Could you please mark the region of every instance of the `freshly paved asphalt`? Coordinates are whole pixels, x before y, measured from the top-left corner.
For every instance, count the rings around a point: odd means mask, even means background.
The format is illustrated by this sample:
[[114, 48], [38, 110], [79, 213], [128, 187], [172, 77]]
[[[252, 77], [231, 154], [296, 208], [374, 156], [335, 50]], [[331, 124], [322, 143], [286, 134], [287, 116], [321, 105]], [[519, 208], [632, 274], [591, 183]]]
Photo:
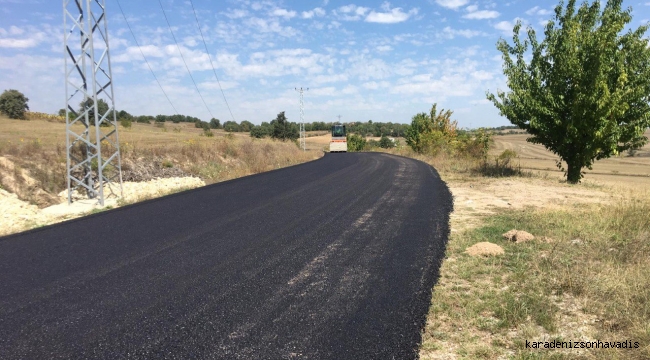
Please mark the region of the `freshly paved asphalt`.
[[0, 359], [141, 359], [165, 358], [172, 359], [416, 359], [433, 286], [437, 278], [449, 231], [448, 222], [453, 197], [432, 167], [411, 159], [375, 153], [331, 154], [309, 163], [197, 189], [0, 239]]

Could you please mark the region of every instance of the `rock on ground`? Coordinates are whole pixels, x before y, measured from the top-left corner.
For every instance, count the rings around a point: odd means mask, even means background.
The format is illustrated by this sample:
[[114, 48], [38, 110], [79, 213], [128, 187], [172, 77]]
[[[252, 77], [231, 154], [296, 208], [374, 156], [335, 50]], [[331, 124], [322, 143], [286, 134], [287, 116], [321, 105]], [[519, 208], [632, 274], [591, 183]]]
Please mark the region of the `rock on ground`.
[[521, 243], [533, 240], [534, 236], [531, 234], [525, 231], [515, 230], [517, 229], [513, 229], [501, 235], [507, 240], [510, 241], [517, 243]]
[[467, 248], [465, 252], [471, 256], [493, 256], [500, 255], [504, 254], [504, 249], [498, 245], [488, 242], [481, 242]]

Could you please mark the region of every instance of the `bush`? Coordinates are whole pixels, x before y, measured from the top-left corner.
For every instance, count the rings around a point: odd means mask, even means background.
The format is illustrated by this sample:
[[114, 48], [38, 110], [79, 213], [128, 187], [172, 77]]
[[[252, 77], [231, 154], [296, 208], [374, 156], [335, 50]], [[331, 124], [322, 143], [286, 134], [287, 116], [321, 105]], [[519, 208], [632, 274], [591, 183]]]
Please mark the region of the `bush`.
[[25, 119], [25, 114], [27, 110], [29, 110], [28, 104], [29, 99], [25, 95], [20, 92], [16, 90], [11, 89], [9, 90], [5, 90], [0, 96], [0, 112], [12, 119]]
[[352, 135], [348, 134], [347, 137], [348, 151], [351, 152], [356, 152], [361, 151], [365, 148], [366, 144], [366, 140], [361, 136], [356, 134]]
[[136, 122], [139, 123], [144, 123], [148, 124], [152, 123], [150, 121], [152, 117], [142, 115], [144, 116], [139, 116], [136, 118]]
[[202, 135], [208, 137], [213, 137], [214, 135], [210, 129], [208, 128], [209, 129], [204, 129]]
[[379, 143], [379, 147], [386, 149], [387, 149], [395, 147], [395, 143], [389, 138], [385, 135], [383, 135], [380, 140]]
[[199, 120], [195, 122], [195, 128], [200, 128], [206, 130], [210, 130], [210, 125], [208, 122], [204, 122], [204, 121]]
[[372, 139], [370, 140], [368, 140], [366, 144], [366, 149], [370, 149], [380, 147], [379, 145], [379, 141]]
[[131, 119], [127, 119], [123, 118], [121, 119], [120, 120], [120, 124], [125, 128], [131, 128], [132, 124], [132, 123]]
[[520, 176], [524, 175], [519, 164], [515, 165], [511, 161], [517, 158], [517, 152], [506, 148], [499, 156], [494, 156], [494, 162], [490, 162], [486, 158], [476, 170], [480, 175], [492, 177], [499, 177]]
[[250, 131], [250, 136], [254, 138], [263, 138], [269, 135], [269, 134], [265, 128], [261, 126], [254, 126]]

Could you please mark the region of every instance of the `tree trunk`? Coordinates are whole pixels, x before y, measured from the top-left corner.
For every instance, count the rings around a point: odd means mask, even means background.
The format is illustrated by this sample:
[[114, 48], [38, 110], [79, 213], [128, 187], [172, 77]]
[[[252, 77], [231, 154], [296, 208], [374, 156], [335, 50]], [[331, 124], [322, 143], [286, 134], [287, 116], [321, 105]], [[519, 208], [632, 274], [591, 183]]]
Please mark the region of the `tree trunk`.
[[567, 182], [572, 184], [576, 184], [580, 182], [582, 176], [581, 172], [582, 166], [578, 165], [575, 163], [571, 162], [567, 162]]

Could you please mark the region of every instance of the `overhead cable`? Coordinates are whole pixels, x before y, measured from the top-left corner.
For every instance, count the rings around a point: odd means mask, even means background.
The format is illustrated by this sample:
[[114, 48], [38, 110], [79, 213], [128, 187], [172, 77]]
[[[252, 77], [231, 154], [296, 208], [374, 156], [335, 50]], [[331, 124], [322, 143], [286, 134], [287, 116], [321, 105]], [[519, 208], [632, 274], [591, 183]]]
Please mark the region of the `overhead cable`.
[[213, 63], [203, 34], [200, 25], [196, 11], [193, 4], [193, 0], [190, 0], [190, 3], [195, 16], [196, 22], [207, 54], [209, 58], [212, 69], [220, 89], [223, 96], [224, 101], [231, 115], [233, 121], [235, 121], [234, 116], [228, 103], [223, 89]]
[[145, 55], [140, 46], [128, 21], [119, 1], [120, 0], [116, 0], [116, 1], [125, 21], [130, 32], [142, 56], [150, 71], [157, 83], [166, 98], [171, 106], [174, 110], [176, 114], [180, 114], [179, 113], [171, 101], [155, 74]]
[[196, 83], [186, 62], [180, 47], [176, 39], [169, 21], [163, 6], [161, 0], [158, 0], [159, 3], [164, 16], [171, 34], [174, 41], [179, 51], [181, 58], [196, 89], [209, 114], [210, 114], [211, 118], [215, 118], [214, 117], [203, 97]]

